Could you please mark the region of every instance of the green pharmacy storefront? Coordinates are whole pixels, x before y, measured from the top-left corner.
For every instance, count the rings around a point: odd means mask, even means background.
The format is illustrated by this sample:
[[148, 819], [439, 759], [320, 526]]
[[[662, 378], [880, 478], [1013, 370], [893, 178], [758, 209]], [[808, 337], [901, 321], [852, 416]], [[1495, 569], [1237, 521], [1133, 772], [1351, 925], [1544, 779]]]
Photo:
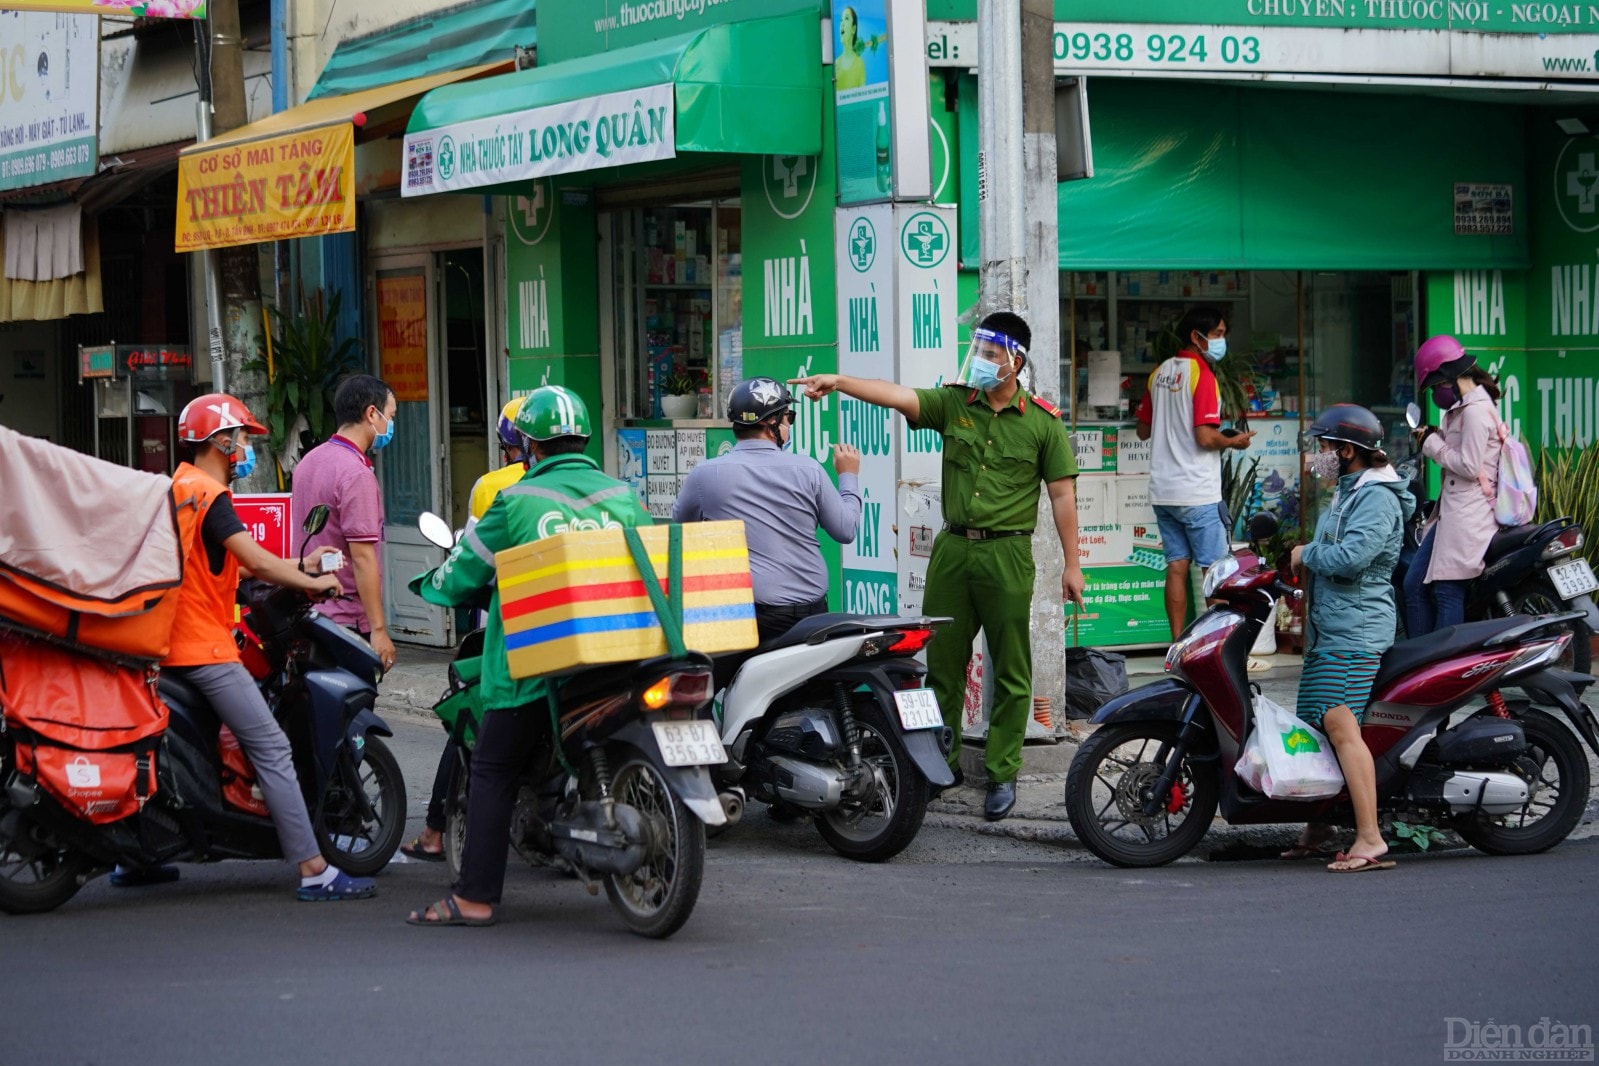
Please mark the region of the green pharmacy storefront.
[[[1392, 453], [1409, 454], [1401, 410], [1415, 396], [1409, 361], [1420, 339], [1438, 332], [1457, 334], [1504, 385], [1503, 417], [1535, 448], [1594, 440], [1599, 327], [1593, 263], [1599, 250], [1598, 172], [1599, 87], [1587, 78], [1520, 80], [1515, 62], [1542, 67], [1542, 53], [1593, 55], [1599, 36], [1497, 25], [1482, 33], [1451, 26], [1362, 28], [1363, 50], [1338, 50], [1348, 30], [1201, 1], [1180, 8], [1152, 3], [1137, 17], [1108, 2], [1057, 5], [1056, 75], [1086, 78], [1094, 175], [1059, 185], [1061, 365], [1082, 471], [1078, 494], [1091, 606], [1067, 631], [1083, 645], [1165, 644], [1160, 543], [1147, 497], [1148, 445], [1137, 440], [1131, 419], [1154, 367], [1173, 350], [1175, 321], [1188, 306], [1215, 305], [1229, 320], [1229, 354], [1218, 373], [1258, 435], [1245, 463], [1260, 461], [1252, 481], [1241, 477], [1231, 503], [1239, 514], [1266, 507], [1308, 529], [1320, 504], [1317, 487], [1302, 484], [1297, 438], [1302, 424], [1327, 404], [1348, 400], [1372, 407], [1389, 423]], [[982, 89], [971, 23], [936, 19], [967, 17], [959, 0], [933, 0], [929, 55], [958, 93], [963, 265], [975, 263], [977, 95]], [[1223, 42], [1246, 39], [1264, 71], [1224, 71]], [[1178, 43], [1203, 54], [1186, 73], [1170, 59]]]
[[[831, 151], [831, 70], [823, 63], [820, 2], [730, 3], [714, 9], [736, 19], [678, 31], [710, 16], [660, 24], [674, 35], [595, 34], [593, 19], [541, 24], [540, 56], [551, 64], [424, 96], [405, 136], [403, 194], [486, 193], [503, 213], [507, 392], [518, 395], [546, 383], [571, 387], [585, 398], [602, 429], [591, 445], [608, 470], [632, 483], [653, 515], [669, 515], [684, 475], [702, 460], [732, 448], [732, 437], [722, 413], [731, 387], [744, 376], [834, 370], [837, 362], [833, 263], [835, 184]], [[796, 447], [823, 458], [832, 436], [819, 407], [796, 426]]]

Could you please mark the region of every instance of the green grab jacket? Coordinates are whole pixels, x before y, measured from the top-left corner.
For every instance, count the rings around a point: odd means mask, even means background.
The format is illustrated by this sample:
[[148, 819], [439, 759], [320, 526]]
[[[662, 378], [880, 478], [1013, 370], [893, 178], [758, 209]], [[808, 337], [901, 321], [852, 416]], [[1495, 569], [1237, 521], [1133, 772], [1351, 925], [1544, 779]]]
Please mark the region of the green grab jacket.
[[492, 590], [484, 646], [481, 686], [481, 705], [484, 710], [515, 709], [542, 702], [547, 690], [546, 678], [513, 679], [509, 674], [495, 563], [498, 552], [550, 536], [571, 531], [634, 527], [653, 524], [630, 485], [604, 474], [593, 460], [584, 455], [570, 454], [550, 457], [532, 466], [520, 481], [502, 490], [479, 522], [460, 540], [442, 565], [415, 577], [408, 588], [431, 604], [455, 607], [475, 601], [484, 589]]

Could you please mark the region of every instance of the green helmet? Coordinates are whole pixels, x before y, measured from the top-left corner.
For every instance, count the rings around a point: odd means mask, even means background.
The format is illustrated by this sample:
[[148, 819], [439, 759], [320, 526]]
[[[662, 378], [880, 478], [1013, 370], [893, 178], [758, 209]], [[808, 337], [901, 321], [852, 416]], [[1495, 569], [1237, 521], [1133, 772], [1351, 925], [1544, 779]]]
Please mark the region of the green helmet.
[[513, 421], [514, 427], [528, 439], [541, 442], [562, 437], [590, 437], [592, 431], [586, 406], [581, 398], [572, 390], [559, 386], [544, 386], [534, 390], [523, 402]]

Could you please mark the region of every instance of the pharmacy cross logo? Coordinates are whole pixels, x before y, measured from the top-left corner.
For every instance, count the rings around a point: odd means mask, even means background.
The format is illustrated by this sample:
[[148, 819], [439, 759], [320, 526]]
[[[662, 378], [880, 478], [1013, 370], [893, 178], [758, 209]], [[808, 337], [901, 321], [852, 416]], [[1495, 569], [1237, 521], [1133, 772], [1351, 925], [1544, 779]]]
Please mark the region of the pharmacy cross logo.
[[524, 245], [537, 246], [548, 233], [555, 211], [553, 186], [549, 178], [538, 178], [533, 181], [526, 194], [513, 197], [508, 215], [513, 232]]
[[876, 239], [875, 230], [870, 220], [864, 217], [854, 220], [850, 229], [848, 248], [851, 264], [856, 272], [863, 273], [869, 270], [875, 261], [876, 251]]
[[816, 158], [811, 156], [773, 155], [764, 157], [761, 170], [763, 191], [768, 202], [775, 214], [782, 219], [793, 220], [803, 214], [810, 204], [816, 190], [818, 168]]
[[944, 220], [929, 212], [918, 212], [909, 218], [901, 232], [901, 247], [907, 258], [916, 266], [930, 268], [938, 266], [948, 254], [950, 241], [948, 228]]
[[1555, 195], [1560, 214], [1568, 226], [1577, 233], [1588, 233], [1599, 230], [1599, 138], [1589, 137], [1569, 139], [1557, 159], [1554, 170]]
[[445, 135], [441, 140], [437, 159], [440, 177], [446, 180], [450, 179], [454, 174], [456, 159], [456, 147], [452, 136]]

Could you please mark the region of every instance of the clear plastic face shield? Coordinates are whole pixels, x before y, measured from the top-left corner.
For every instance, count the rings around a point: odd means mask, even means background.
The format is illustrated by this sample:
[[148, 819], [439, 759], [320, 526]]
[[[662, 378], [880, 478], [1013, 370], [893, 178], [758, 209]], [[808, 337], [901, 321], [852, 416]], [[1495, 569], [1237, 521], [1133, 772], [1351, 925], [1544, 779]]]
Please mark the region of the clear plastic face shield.
[[955, 382], [988, 391], [998, 388], [1015, 378], [1026, 361], [1026, 348], [1006, 334], [985, 328], [976, 328], [966, 355], [961, 364]]

